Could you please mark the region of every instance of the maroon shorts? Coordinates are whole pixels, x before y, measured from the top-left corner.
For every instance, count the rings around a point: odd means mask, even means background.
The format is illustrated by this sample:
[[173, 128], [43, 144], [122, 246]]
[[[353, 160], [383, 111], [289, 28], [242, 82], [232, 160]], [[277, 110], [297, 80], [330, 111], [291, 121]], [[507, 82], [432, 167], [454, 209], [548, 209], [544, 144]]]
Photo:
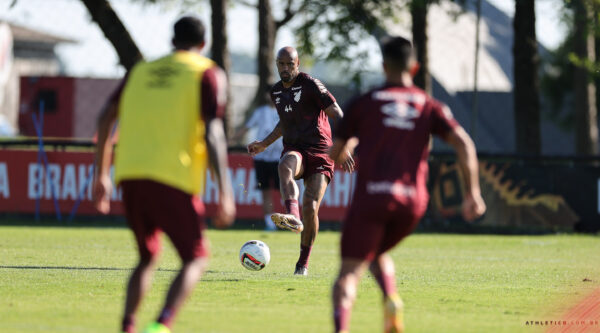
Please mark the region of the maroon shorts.
[[362, 197], [354, 197], [343, 224], [341, 240], [341, 258], [351, 258], [371, 261], [377, 256], [392, 248], [415, 229], [424, 213], [424, 209], [416, 210], [398, 203], [393, 198], [376, 196], [366, 196]]
[[328, 153], [316, 153], [289, 147], [284, 147], [282, 154], [283, 157], [287, 152], [295, 152], [299, 153], [302, 157], [302, 164], [304, 171], [301, 177], [305, 180], [314, 174], [323, 174], [328, 177], [330, 183], [333, 179], [334, 171], [334, 161], [330, 158]]
[[123, 190], [123, 200], [127, 221], [135, 236], [141, 259], [148, 259], [158, 254], [161, 248], [161, 231], [166, 232], [183, 261], [209, 256], [208, 242], [203, 236], [203, 230], [205, 229], [204, 216], [205, 211], [204, 206], [200, 198], [163, 184], [149, 180], [127, 180], [120, 183]]

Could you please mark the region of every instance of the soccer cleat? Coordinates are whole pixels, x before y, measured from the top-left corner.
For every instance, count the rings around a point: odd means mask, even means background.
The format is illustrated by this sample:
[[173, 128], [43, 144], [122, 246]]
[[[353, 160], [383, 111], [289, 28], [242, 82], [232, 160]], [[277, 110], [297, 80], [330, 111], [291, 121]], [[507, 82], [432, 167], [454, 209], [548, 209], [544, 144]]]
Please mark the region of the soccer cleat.
[[171, 330], [166, 326], [162, 324], [157, 322], [154, 322], [149, 325], [146, 328], [143, 332], [144, 333], [171, 333]]
[[403, 303], [398, 295], [394, 295], [385, 298], [384, 311], [384, 333], [400, 333], [404, 332], [403, 313]]
[[272, 221], [274, 222], [276, 226], [282, 229], [286, 229], [298, 233], [302, 232], [303, 228], [303, 224], [298, 218], [291, 214], [274, 213], [271, 216]]
[[308, 268], [305, 266], [300, 265], [296, 265], [295, 269], [294, 274], [295, 275], [307, 276], [308, 274]]

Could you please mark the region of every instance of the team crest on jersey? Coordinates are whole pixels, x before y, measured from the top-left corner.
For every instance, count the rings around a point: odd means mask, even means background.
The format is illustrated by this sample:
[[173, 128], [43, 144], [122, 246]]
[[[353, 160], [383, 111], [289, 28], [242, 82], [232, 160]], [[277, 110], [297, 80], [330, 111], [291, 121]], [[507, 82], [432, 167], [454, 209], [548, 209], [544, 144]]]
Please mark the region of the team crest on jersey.
[[279, 104], [280, 102], [280, 97], [277, 97], [275, 100], [275, 104]]
[[298, 90], [300, 91], [294, 92], [294, 100], [297, 102], [299, 102], [301, 96], [302, 90]]

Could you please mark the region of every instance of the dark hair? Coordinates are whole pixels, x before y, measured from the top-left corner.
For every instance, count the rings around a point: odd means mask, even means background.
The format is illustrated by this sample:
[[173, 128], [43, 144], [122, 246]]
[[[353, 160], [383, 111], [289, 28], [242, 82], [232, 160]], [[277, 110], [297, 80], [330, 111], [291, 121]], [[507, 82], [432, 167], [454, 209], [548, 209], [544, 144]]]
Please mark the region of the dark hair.
[[387, 63], [392, 65], [396, 67], [400, 70], [407, 70], [409, 65], [409, 61], [413, 53], [412, 45], [410, 41], [402, 37], [396, 36], [389, 36], [383, 38], [380, 45], [383, 59]]
[[189, 47], [204, 43], [205, 27], [201, 20], [195, 17], [191, 16], [184, 16], [177, 21], [174, 25], [174, 34], [173, 41], [178, 44]]

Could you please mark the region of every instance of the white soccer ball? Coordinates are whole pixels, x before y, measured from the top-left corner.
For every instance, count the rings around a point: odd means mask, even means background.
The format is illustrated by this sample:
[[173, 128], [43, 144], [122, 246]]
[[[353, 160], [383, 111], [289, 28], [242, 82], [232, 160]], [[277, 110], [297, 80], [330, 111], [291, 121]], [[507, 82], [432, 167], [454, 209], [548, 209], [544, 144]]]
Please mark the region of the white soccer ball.
[[240, 250], [239, 257], [241, 263], [246, 269], [254, 271], [258, 271], [263, 269], [270, 261], [270, 251], [268, 246], [263, 242], [259, 240], [250, 240], [243, 245]]

